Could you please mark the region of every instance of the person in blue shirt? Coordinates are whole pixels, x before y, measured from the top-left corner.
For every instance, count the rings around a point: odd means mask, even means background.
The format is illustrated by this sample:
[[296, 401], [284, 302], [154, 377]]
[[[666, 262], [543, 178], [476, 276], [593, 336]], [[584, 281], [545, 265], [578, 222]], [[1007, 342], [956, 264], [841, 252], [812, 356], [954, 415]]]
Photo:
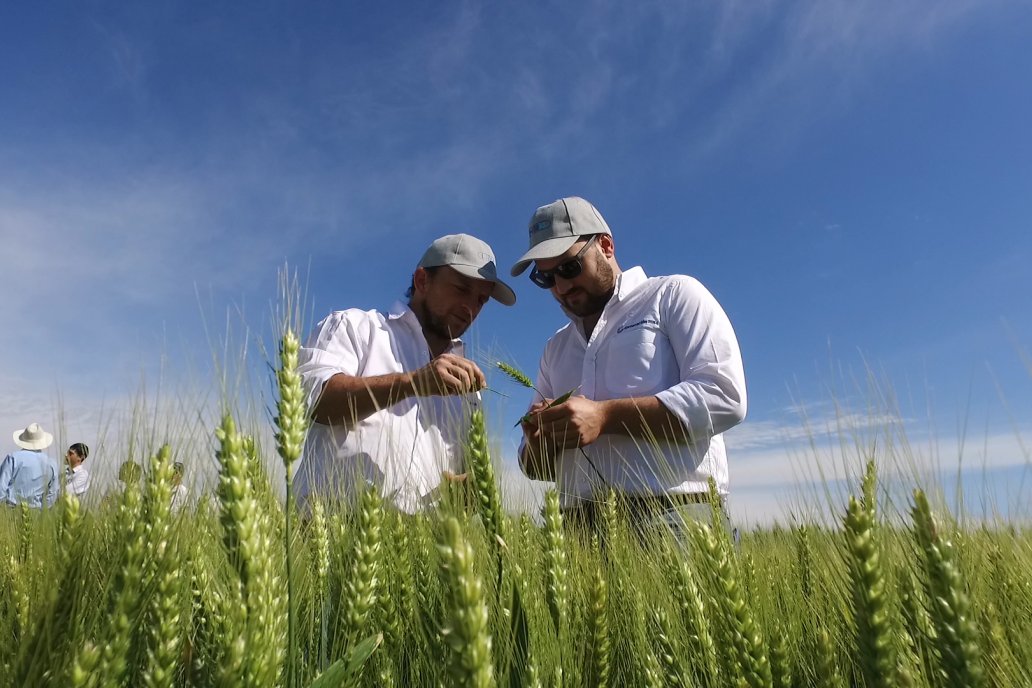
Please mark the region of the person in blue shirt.
[[56, 462], [43, 451], [53, 442], [52, 434], [44, 431], [38, 423], [33, 423], [23, 429], [14, 431], [13, 436], [15, 443], [20, 449], [14, 453], [7, 455], [0, 466], [0, 503], [11, 506], [17, 506], [22, 502], [33, 508], [41, 509], [45, 503], [49, 507], [55, 503], [59, 489], [58, 470]]

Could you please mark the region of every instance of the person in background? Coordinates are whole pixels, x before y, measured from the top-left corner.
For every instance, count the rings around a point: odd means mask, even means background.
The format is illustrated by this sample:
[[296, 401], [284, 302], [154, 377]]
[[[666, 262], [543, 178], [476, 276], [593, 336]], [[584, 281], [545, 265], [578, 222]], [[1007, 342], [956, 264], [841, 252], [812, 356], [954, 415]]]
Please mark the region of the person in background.
[[176, 461], [173, 466], [172, 483], [173, 487], [171, 497], [171, 510], [173, 514], [180, 512], [187, 505], [189, 498], [189, 494], [187, 488], [182, 484], [185, 468], [182, 462]]
[[44, 450], [51, 445], [53, 438], [52, 434], [47, 432], [37, 423], [32, 423], [23, 429], [14, 431], [13, 438], [19, 450], [7, 456], [0, 465], [0, 502], [9, 506], [17, 506], [23, 503], [35, 509], [52, 506], [56, 501], [59, 485], [57, 464]]
[[[519, 455], [520, 465], [529, 478], [557, 481], [562, 506], [575, 521], [595, 522], [595, 496], [610, 489], [620, 497], [637, 525], [664, 525], [679, 531], [686, 519], [708, 518], [711, 506], [722, 509], [729, 489], [728, 465], [722, 434], [745, 419], [747, 405], [745, 377], [739, 345], [731, 323], [716, 299], [699, 281], [686, 275], [648, 276], [640, 266], [623, 271], [616, 260], [616, 245], [610, 228], [596, 208], [581, 197], [567, 197], [536, 209], [529, 224], [529, 249], [511, 269], [514, 277], [534, 263], [530, 278], [539, 288], [548, 289], [570, 321], [549, 339], [540, 360], [537, 388], [540, 395], [531, 406]], [[712, 506], [707, 481], [716, 481], [718, 503]], [[548, 407], [552, 400], [574, 389], [575, 393], [563, 403]]]
[[90, 474], [84, 464], [89, 455], [89, 447], [82, 443], [75, 443], [70, 446], [66, 453], [67, 470], [66, 475], [66, 488], [68, 492], [79, 497], [83, 497], [90, 487]]
[[126, 460], [120, 465], [117, 478], [123, 483], [123, 488], [131, 484], [139, 484], [142, 477], [142, 469], [139, 464], [132, 460]]
[[487, 378], [474, 362], [466, 358], [462, 337], [490, 298], [510, 307], [515, 301], [515, 293], [497, 277], [494, 253], [486, 243], [466, 233], [440, 237], [427, 248], [414, 271], [406, 303], [397, 302], [388, 312], [355, 308], [333, 312], [318, 324], [299, 353], [299, 367], [313, 419], [294, 484], [299, 505], [303, 508], [312, 493], [334, 500], [351, 500], [369, 484], [378, 486], [386, 501], [411, 514], [436, 502], [442, 482], [461, 472], [461, 449], [473, 394], [485, 386]]

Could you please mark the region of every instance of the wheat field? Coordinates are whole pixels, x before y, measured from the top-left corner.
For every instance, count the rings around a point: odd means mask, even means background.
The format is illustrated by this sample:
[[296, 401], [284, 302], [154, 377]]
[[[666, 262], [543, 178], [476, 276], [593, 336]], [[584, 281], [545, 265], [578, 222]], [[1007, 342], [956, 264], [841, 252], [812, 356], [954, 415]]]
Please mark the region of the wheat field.
[[[675, 533], [633, 529], [615, 495], [599, 494], [601, 522], [593, 533], [564, 525], [554, 490], [547, 493], [541, 519], [504, 512], [481, 411], [473, 413], [466, 455], [470, 478], [433, 511], [411, 516], [393, 511], [372, 488], [354, 505], [315, 503], [302, 519], [293, 504], [290, 485], [306, 426], [296, 369], [297, 341], [289, 331], [283, 339], [277, 373], [276, 447], [263, 447], [227, 413], [216, 430], [220, 470], [217, 498], [178, 513], [171, 511], [172, 446], [155, 447], [140, 484], [128, 484], [116, 497], [87, 510], [68, 495], [44, 513], [8, 509], [0, 518], [0, 686], [703, 686], [713, 688], [748, 686], [1032, 686], [1032, 539], [1026, 530], [1004, 524], [965, 526], [915, 488], [905, 509], [886, 510], [874, 460], [859, 468], [853, 494], [825, 521], [747, 531], [736, 545], [721, 524], [721, 514]], [[287, 500], [282, 500], [264, 468], [273, 459], [286, 466]]]

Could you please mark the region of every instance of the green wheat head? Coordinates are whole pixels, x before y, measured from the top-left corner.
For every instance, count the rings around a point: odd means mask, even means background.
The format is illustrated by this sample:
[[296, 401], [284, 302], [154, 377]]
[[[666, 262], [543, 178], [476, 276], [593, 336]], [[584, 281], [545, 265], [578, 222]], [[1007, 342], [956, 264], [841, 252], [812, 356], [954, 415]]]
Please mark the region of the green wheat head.
[[915, 539], [923, 555], [925, 582], [930, 602], [930, 613], [938, 638], [935, 644], [950, 688], [964, 686], [978, 688], [986, 683], [981, 654], [981, 642], [976, 624], [971, 612], [971, 606], [956, 559], [953, 542], [943, 534], [932, 512], [924, 491], [915, 490], [912, 513]]
[[489, 688], [495, 685], [493, 672], [492, 643], [488, 626], [488, 612], [484, 597], [482, 583], [474, 569], [474, 550], [463, 537], [460, 525], [455, 517], [449, 517], [444, 524], [444, 530], [438, 545], [441, 572], [447, 592], [447, 624], [441, 631], [451, 651], [451, 660], [449, 670], [454, 685], [475, 688]]
[[529, 376], [524, 373], [514, 366], [500, 361], [495, 365], [512, 380], [517, 383], [527, 388], [537, 390]]

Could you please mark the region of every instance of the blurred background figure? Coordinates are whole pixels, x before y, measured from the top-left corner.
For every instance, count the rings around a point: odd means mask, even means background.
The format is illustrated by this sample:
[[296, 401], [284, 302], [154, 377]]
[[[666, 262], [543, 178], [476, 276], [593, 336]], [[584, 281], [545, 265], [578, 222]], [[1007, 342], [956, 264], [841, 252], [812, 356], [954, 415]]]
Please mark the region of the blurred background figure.
[[133, 484], [138, 484], [142, 476], [142, 469], [139, 464], [132, 460], [126, 460], [121, 465], [118, 472], [118, 479], [123, 483], [123, 487]]
[[75, 443], [70, 446], [66, 453], [67, 472], [66, 479], [66, 488], [68, 492], [81, 498], [88, 491], [90, 484], [90, 474], [84, 464], [89, 455], [89, 447], [82, 443]]
[[23, 502], [32, 508], [41, 509], [43, 505], [52, 506], [56, 500], [59, 486], [57, 463], [43, 451], [54, 441], [52, 434], [44, 431], [38, 423], [32, 423], [23, 429], [14, 431], [13, 436], [14, 442], [20, 449], [14, 453], [7, 455], [0, 466], [0, 502], [14, 507]]
[[171, 509], [172, 513], [177, 513], [183, 509], [187, 504], [189, 496], [187, 488], [182, 483], [185, 468], [183, 463], [176, 461], [173, 466], [173, 472], [172, 481], [173, 487], [171, 499]]

